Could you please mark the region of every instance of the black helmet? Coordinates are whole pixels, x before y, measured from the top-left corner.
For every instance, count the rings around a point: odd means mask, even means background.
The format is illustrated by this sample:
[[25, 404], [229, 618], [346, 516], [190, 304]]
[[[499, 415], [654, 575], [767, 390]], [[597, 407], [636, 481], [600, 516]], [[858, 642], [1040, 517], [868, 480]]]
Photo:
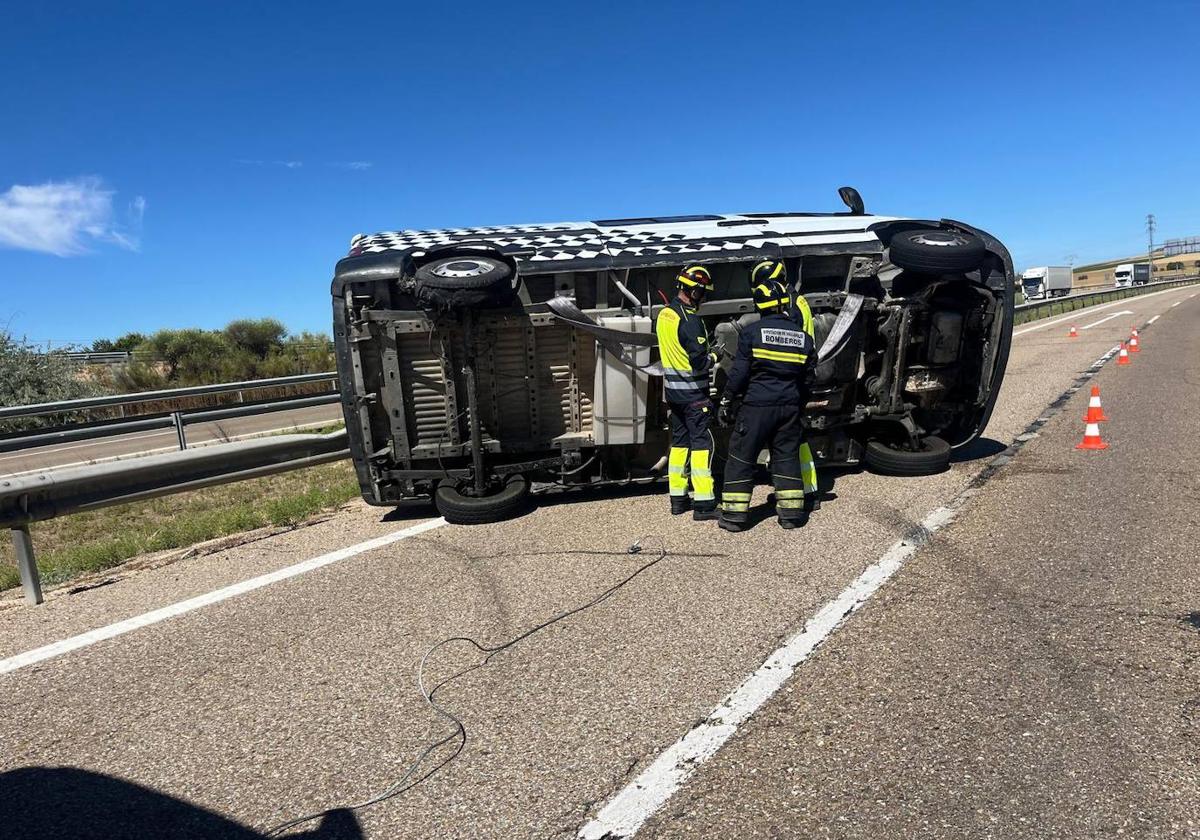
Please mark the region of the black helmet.
[[754, 265], [751, 271], [750, 280], [752, 287], [769, 280], [777, 281], [781, 284], [786, 284], [786, 269], [783, 262], [768, 258], [760, 261]]
[[768, 280], [756, 284], [753, 288], [753, 298], [756, 308], [764, 313], [778, 311], [791, 302], [791, 297], [784, 284], [777, 280]]

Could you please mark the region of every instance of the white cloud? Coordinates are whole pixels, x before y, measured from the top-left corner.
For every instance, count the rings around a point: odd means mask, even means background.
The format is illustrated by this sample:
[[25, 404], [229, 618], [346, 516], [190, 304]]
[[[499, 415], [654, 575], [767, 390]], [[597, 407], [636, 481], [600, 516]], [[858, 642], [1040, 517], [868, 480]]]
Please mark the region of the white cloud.
[[303, 161], [293, 160], [270, 160], [248, 159], [239, 159], [235, 162], [242, 165], [261, 166], [276, 166], [291, 169], [297, 169], [303, 167]]
[[347, 161], [343, 162], [336, 162], [331, 165], [336, 167], [356, 171], [364, 171], [373, 167], [373, 161]]
[[84, 177], [71, 180], [34, 185], [14, 185], [0, 196], [0, 247], [36, 251], [65, 257], [84, 253], [96, 242], [107, 242], [135, 252], [140, 246], [141, 225], [146, 203], [140, 195], [130, 202], [125, 223], [114, 220], [113, 203], [114, 191], [107, 189], [99, 178]]

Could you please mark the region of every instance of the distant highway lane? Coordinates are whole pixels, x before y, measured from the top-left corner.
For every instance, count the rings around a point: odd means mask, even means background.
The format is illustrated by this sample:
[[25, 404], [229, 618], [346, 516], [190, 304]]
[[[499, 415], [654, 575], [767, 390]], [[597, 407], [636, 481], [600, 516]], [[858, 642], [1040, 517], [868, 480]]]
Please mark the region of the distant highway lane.
[[[31, 471], [166, 451], [177, 448], [177, 436], [174, 429], [137, 432], [95, 440], [55, 444], [0, 454], [0, 476], [25, 473]], [[188, 446], [198, 446], [257, 435], [337, 422], [342, 419], [340, 404], [331, 404], [211, 422], [198, 423], [186, 426]]]
[[[664, 837], [1046, 837], [1194, 835], [1200, 820], [1194, 667], [1200, 656], [1198, 581], [1183, 552], [1197, 542], [1195, 416], [1200, 380], [1187, 366], [1200, 356], [1200, 291], [1183, 288], [1072, 314], [1081, 337], [1066, 338], [1068, 321], [1019, 326], [1002, 392], [988, 431], [942, 475], [908, 480], [840, 470], [820, 474], [829, 499], [803, 530], [784, 533], [769, 520], [739, 535], [668, 515], [664, 488], [551, 497], [519, 520], [478, 527], [444, 526], [426, 505], [393, 511], [357, 505], [317, 524], [155, 569], [111, 575], [113, 582], [26, 608], [13, 596], [0, 601], [0, 687], [9, 713], [0, 718], [0, 822], [37, 839], [78, 835], [99, 824], [108, 836], [263, 837], [268, 826], [309, 811], [360, 802], [394, 783], [427, 744], [455, 731], [415, 690], [416, 665], [439, 640], [467, 635], [490, 647], [599, 596], [651, 559], [660, 538], [670, 553], [598, 603], [528, 637], [443, 687], [436, 696], [466, 726], [466, 745], [453, 761], [399, 796], [354, 814], [337, 814], [314, 837], [423, 838]], [[1107, 452], [1077, 452], [1087, 388], [1030, 436], [1028, 427], [1132, 327], [1152, 322], [1131, 367], [1105, 366], [1097, 377], [1109, 415]], [[429, 685], [483, 661], [478, 651], [461, 640], [439, 648], [426, 665]], [[871, 573], [876, 587], [848, 616], [827, 609]], [[697, 731], [713, 747], [661, 772], [661, 762]], [[1018, 437], [1030, 441], [1007, 465], [986, 465]], [[918, 527], [954, 507], [926, 546]], [[824, 634], [805, 651], [789, 644], [811, 628]], [[638, 794], [652, 788], [670, 793], [662, 802]]]

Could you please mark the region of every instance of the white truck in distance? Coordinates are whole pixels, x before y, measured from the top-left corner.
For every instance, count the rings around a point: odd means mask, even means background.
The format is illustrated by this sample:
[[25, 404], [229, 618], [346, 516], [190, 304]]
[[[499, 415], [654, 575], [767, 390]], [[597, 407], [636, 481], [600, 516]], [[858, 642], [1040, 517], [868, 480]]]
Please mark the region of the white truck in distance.
[[1142, 285], [1150, 281], [1150, 263], [1126, 263], [1117, 265], [1114, 270], [1115, 287], [1128, 287], [1134, 285]]
[[1072, 269], [1068, 266], [1048, 266], [1027, 269], [1022, 275], [1022, 289], [1026, 300], [1038, 300], [1069, 295], [1072, 287]]

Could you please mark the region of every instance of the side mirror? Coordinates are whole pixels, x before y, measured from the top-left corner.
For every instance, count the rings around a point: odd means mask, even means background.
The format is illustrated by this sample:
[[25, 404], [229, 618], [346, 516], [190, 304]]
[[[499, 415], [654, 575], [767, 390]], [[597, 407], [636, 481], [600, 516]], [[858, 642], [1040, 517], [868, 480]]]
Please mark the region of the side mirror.
[[864, 202], [859, 193], [854, 187], [844, 186], [838, 189], [838, 193], [842, 201], [850, 210], [852, 215], [866, 215]]

